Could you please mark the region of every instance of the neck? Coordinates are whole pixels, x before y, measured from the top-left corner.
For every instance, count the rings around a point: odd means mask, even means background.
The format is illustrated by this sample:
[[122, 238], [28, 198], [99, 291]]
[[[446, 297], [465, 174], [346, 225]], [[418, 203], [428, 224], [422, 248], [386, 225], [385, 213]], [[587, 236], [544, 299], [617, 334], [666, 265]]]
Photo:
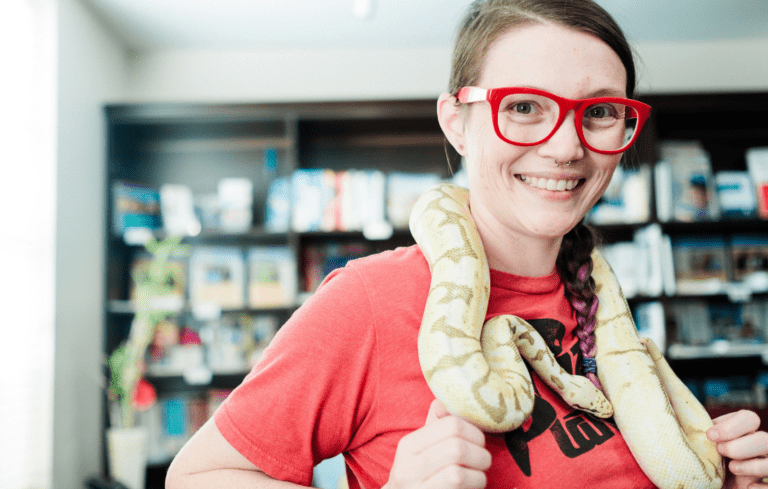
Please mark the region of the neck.
[[486, 226], [481, 222], [477, 222], [478, 230], [483, 243], [490, 268], [507, 273], [525, 277], [542, 277], [551, 274], [554, 270], [561, 243], [563, 237], [549, 238], [543, 238], [513, 233], [503, 227]]

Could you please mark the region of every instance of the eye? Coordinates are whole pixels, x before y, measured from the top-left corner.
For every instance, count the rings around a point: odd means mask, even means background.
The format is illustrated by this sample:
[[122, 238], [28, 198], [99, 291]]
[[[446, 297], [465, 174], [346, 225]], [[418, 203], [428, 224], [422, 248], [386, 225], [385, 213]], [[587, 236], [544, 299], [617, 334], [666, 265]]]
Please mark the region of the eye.
[[611, 117], [612, 118], [616, 118], [618, 115], [616, 108], [610, 105], [595, 105], [588, 108], [585, 112], [585, 117], [591, 119], [599, 119]]
[[519, 102], [512, 106], [512, 110], [520, 114], [528, 115], [534, 113], [535, 111], [533, 104], [529, 102]]

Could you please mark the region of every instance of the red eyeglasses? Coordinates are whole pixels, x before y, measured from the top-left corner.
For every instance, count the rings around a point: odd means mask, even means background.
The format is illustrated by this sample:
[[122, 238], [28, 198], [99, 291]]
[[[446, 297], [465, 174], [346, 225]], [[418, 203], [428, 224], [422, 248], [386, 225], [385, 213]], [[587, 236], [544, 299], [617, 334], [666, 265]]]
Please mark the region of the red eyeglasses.
[[633, 145], [650, 114], [651, 106], [634, 100], [617, 97], [598, 97], [576, 100], [560, 97], [545, 91], [531, 88], [513, 87], [486, 89], [475, 87], [463, 87], [456, 96], [460, 102], [465, 104], [483, 101], [489, 101], [492, 110], [494, 127], [498, 137], [510, 144], [522, 146], [531, 146], [543, 143], [559, 129], [569, 111], [574, 111], [577, 134], [584, 146], [595, 152], [603, 154], [617, 154], [625, 151]]

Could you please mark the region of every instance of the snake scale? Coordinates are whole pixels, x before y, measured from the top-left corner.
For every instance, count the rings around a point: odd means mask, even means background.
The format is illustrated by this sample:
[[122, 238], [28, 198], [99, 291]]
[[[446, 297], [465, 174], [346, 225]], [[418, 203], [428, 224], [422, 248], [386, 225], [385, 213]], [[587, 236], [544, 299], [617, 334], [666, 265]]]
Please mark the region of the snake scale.
[[713, 424], [704, 408], [671, 370], [656, 346], [649, 340], [639, 339], [629, 308], [611, 268], [596, 249], [593, 253], [593, 272], [599, 304], [596, 317], [597, 365], [605, 396], [585, 377], [568, 374], [559, 367], [543, 339], [526, 321], [511, 315], [499, 316], [484, 323], [490, 292], [490, 273], [483, 246], [469, 209], [469, 191], [450, 184], [440, 184], [425, 192], [414, 206], [410, 220], [410, 229], [429, 264], [431, 272], [430, 288], [418, 336], [419, 361], [429, 387], [450, 413], [467, 420], [488, 432], [504, 432], [518, 428], [530, 416], [533, 406], [533, 384], [522, 357], [528, 361], [532, 369], [570, 405], [604, 418], [612, 416], [637, 462], [652, 482], [662, 489], [685, 488], [721, 488], [724, 481], [724, 466], [720, 455], [704, 433]]

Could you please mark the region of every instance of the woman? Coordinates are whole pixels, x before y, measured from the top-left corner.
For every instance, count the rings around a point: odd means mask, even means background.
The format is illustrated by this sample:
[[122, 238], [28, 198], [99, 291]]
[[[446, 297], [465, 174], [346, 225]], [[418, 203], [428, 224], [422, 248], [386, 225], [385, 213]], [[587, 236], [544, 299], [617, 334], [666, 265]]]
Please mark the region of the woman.
[[[477, 427], [449, 414], [430, 392], [418, 364], [416, 338], [429, 286], [430, 271], [418, 247], [414, 246], [359, 260], [334, 273], [282, 329], [253, 372], [179, 454], [169, 470], [167, 487], [276, 487], [310, 483], [313, 465], [343, 451], [351, 487], [629, 487], [654, 487], [638, 467], [615, 425], [570, 408], [534, 375], [536, 394], [533, 415], [521, 428], [504, 434], [484, 434]], [[438, 118], [448, 141], [466, 158], [470, 180], [471, 209], [490, 263], [492, 288], [487, 317], [510, 313], [528, 320], [542, 333], [558, 360], [570, 373], [584, 374], [583, 358], [594, 356], [594, 339], [589, 327], [595, 287], [588, 277], [593, 240], [581, 221], [606, 188], [630, 138], [605, 138], [599, 122], [608, 115], [598, 107], [577, 119], [570, 109], [560, 125], [545, 116], [558, 105], [591, 97], [631, 98], [635, 81], [631, 51], [615, 22], [591, 1], [490, 1], [473, 3], [456, 45], [450, 91], [438, 99]], [[754, 413], [743, 411], [718, 419], [708, 434], [723, 455], [732, 459], [727, 487], [746, 487], [768, 473], [768, 434], [758, 431], [759, 420]], [[488, 89], [510, 87], [498, 109], [487, 101]], [[642, 120], [641, 108], [629, 100], [625, 109]], [[549, 124], [553, 130], [540, 132], [531, 128]], [[525, 123], [541, 113], [542, 117], [528, 127]]]

